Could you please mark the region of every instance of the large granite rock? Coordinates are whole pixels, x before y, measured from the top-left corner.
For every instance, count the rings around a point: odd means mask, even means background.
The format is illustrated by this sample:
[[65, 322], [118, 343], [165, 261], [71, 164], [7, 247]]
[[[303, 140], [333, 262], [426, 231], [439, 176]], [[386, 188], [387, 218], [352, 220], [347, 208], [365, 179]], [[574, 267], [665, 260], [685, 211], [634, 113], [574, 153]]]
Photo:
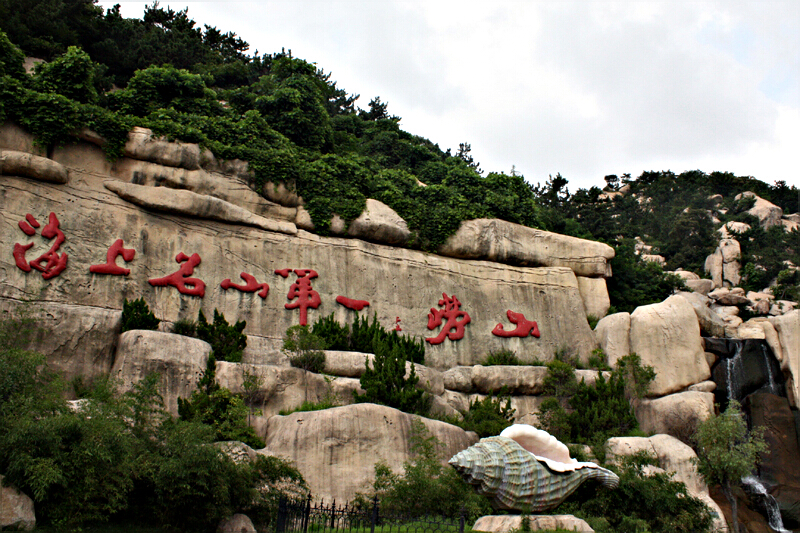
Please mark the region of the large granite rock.
[[195, 193], [187, 190], [148, 186], [109, 180], [104, 183], [105, 187], [116, 194], [121, 198], [137, 205], [154, 211], [213, 220], [234, 224], [253, 226], [260, 229], [289, 234], [297, 234], [297, 229], [293, 222], [266, 218], [255, 214], [245, 209], [215, 197]]
[[607, 277], [611, 275], [608, 261], [614, 257], [614, 250], [606, 244], [548, 232], [496, 219], [477, 219], [463, 222], [459, 230], [442, 245], [439, 251], [442, 255], [459, 258], [480, 259], [503, 263], [533, 266], [563, 266], [572, 269], [576, 275], [594, 277]]
[[657, 375], [650, 387], [649, 394], [653, 396], [661, 396], [678, 391], [690, 385], [708, 379], [711, 374], [704, 353], [698, 320], [693, 307], [682, 297], [675, 295], [660, 303], [638, 307], [631, 315], [630, 350], [639, 355], [643, 365], [652, 365]]
[[351, 222], [347, 230], [347, 234], [352, 237], [384, 243], [402, 245], [408, 240], [410, 233], [407, 224], [395, 211], [385, 204], [377, 200], [367, 198], [365, 209], [360, 216]]
[[711, 299], [699, 293], [678, 292], [677, 295], [685, 299], [691, 305], [694, 310], [698, 320], [702, 334], [706, 336], [721, 337], [725, 337], [725, 323], [719, 315], [710, 309]]
[[741, 279], [739, 271], [741, 267], [740, 260], [741, 249], [738, 241], [731, 239], [722, 239], [714, 253], [707, 257], [704, 267], [706, 272], [710, 275], [715, 287], [732, 286], [737, 286]]
[[[12, 291], [13, 297], [0, 297], [0, 315], [18, 317], [27, 315], [35, 321], [37, 330], [28, 349], [45, 354], [51, 370], [59, 371], [67, 381], [78, 376], [94, 376], [108, 373], [112, 368], [120, 327], [121, 311], [88, 305], [77, 305], [48, 301], [27, 302], [18, 298], [23, 295], [22, 291]], [[59, 299], [68, 300], [68, 295], [57, 292]]]
[[266, 429], [266, 448], [258, 452], [279, 456], [292, 461], [303, 475], [315, 499], [323, 498], [328, 501], [346, 502], [352, 500], [356, 492], [368, 490], [374, 478], [374, 464], [382, 461], [397, 473], [401, 472], [403, 463], [411, 459], [412, 420], [416, 420], [424, 424], [428, 431], [443, 444], [441, 455], [443, 461], [478, 441], [477, 436], [452, 425], [407, 414], [388, 407], [371, 404], [356, 404], [321, 411], [297, 413], [269, 418]]
[[0, 150], [0, 175], [25, 177], [40, 181], [64, 184], [68, 182], [68, 172], [64, 166], [50, 159], [24, 152], [8, 150]]
[[760, 224], [762, 228], [767, 229], [772, 226], [781, 224], [781, 220], [783, 216], [783, 210], [779, 207], [749, 191], [736, 195], [735, 200], [739, 200], [744, 197], [755, 198], [755, 203], [752, 208], [747, 211], [747, 213], [758, 218]]
[[126, 392], [132, 389], [134, 385], [148, 375], [157, 372], [160, 376], [160, 390], [168, 410], [172, 415], [177, 415], [177, 398], [188, 398], [195, 389], [202, 373], [205, 369], [211, 347], [208, 343], [197, 339], [165, 332], [142, 330], [130, 330], [120, 336], [111, 375], [120, 381], [119, 392]]
[[17, 530], [29, 531], [34, 530], [36, 522], [33, 500], [12, 485], [4, 486], [3, 481], [4, 476], [0, 474], [0, 529]]
[[[196, 319], [199, 309], [210, 317], [216, 307], [229, 321], [246, 320], [246, 334], [279, 341], [288, 327], [298, 323], [299, 311], [284, 308], [290, 288], [298, 279], [292, 272], [285, 279], [274, 271], [284, 269], [314, 269], [320, 276], [312, 281], [312, 289], [320, 294], [321, 306], [307, 310], [309, 323], [332, 312], [339, 322], [351, 322], [354, 312], [336, 303], [338, 295], [371, 302], [365, 313], [374, 314], [385, 327], [393, 327], [399, 316], [403, 333], [418, 338], [434, 338], [441, 328], [427, 329], [427, 316], [431, 308], [437, 309], [443, 293], [456, 296], [471, 319], [461, 340], [427, 346], [426, 365], [439, 370], [478, 363], [490, 352], [508, 348], [525, 358], [549, 361], [558, 348], [569, 344], [585, 361], [597, 344], [586, 320], [576, 274], [566, 267], [534, 268], [451, 258], [351, 239], [327, 238], [300, 231], [294, 236], [253, 227], [155, 211], [127, 202], [102, 185], [113, 178], [111, 166], [97, 147], [81, 144], [57, 150], [54, 156], [70, 173], [70, 182], [61, 186], [20, 178], [0, 181], [4, 208], [0, 213], [0, 247], [12, 251], [14, 243], [34, 242], [29, 258], [47, 251], [52, 242], [37, 236], [28, 238], [17, 225], [29, 213], [44, 221], [50, 212], [57, 214], [66, 238], [60, 249], [70, 258], [65, 272], [47, 281], [37, 272], [26, 273], [17, 267], [11, 254], [0, 256], [0, 298], [26, 299], [120, 311], [124, 298], [134, 299], [142, 295], [158, 317], [171, 323], [183, 318]], [[191, 276], [205, 282], [205, 297], [182, 295], [173, 287], [152, 287], [147, 280], [172, 274], [178, 269], [175, 258], [180, 253], [201, 255], [202, 260]], [[104, 263], [110, 246], [119, 238], [137, 254], [128, 264], [118, 257], [117, 264], [132, 269], [129, 276], [92, 275], [88, 267]], [[502, 338], [491, 334], [498, 322], [511, 329], [505, 315], [509, 309], [537, 322], [542, 337]], [[239, 273], [246, 272], [271, 286], [267, 298], [219, 287], [224, 278], [240, 284]], [[189, 191], [141, 186], [169, 194]], [[98, 358], [96, 351], [81, 357]], [[576, 246], [585, 246], [588, 241], [578, 241]]]
[[667, 434], [677, 438], [685, 443], [690, 444], [700, 424], [714, 414], [714, 396], [711, 392], [685, 391], [654, 399], [643, 399], [636, 403], [635, 414], [642, 431], [651, 434]]
[[582, 297], [587, 316], [593, 316], [598, 319], [604, 317], [610, 307], [610, 301], [605, 278], [591, 278], [583, 276], [578, 276], [577, 278], [580, 292]]
[[658, 459], [660, 468], [673, 474], [673, 480], [685, 483], [688, 494], [702, 500], [717, 515], [714, 521], [715, 531], [728, 531], [724, 520], [721, 509], [711, 497], [707, 486], [697, 471], [695, 464], [696, 455], [693, 449], [673, 436], [659, 434], [648, 438], [640, 437], [618, 437], [609, 439], [605, 444], [607, 453], [606, 460], [617, 464], [623, 456], [628, 456], [640, 452], [645, 452]]
[[185, 168], [191, 170], [198, 169], [200, 164], [200, 150], [198, 145], [191, 143], [169, 142], [154, 137], [152, 131], [146, 128], [134, 127], [128, 136], [128, 140], [124, 148], [124, 154], [129, 158], [157, 163], [164, 166]]
[[800, 310], [795, 310], [784, 315], [775, 317], [770, 317], [769, 321], [774, 327], [777, 333], [782, 353], [782, 357], [781, 368], [789, 371], [792, 377], [792, 385], [790, 391], [795, 401], [800, 401]]
[[479, 518], [472, 527], [473, 531], [492, 533], [506, 533], [522, 531], [522, 519], [527, 518], [530, 531], [543, 531], [564, 530], [582, 533], [595, 533], [587, 522], [572, 515], [530, 515], [526, 517], [519, 515], [488, 515]]
[[230, 517], [231, 518], [224, 519], [220, 522], [217, 528], [217, 533], [258, 533], [249, 517], [243, 514], [237, 513]]
[[619, 359], [631, 353], [630, 341], [631, 315], [626, 312], [612, 314], [605, 317], [598, 322], [595, 328], [595, 333], [597, 340], [607, 357], [608, 364], [614, 367]]

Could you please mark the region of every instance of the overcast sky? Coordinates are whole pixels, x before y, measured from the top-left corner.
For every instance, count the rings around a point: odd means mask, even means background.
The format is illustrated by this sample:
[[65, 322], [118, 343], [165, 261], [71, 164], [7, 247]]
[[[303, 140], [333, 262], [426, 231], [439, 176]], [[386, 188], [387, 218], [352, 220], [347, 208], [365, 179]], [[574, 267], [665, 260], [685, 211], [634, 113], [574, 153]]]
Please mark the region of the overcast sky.
[[[177, 2], [162, 0], [160, 6], [179, 10], [187, 7], [193, 21], [236, 33], [262, 55], [286, 49], [330, 73], [340, 88], [362, 95], [356, 104], [365, 109], [375, 95], [389, 104], [388, 112], [402, 117], [401, 128], [456, 151], [460, 142], [471, 143], [473, 156], [485, 171], [510, 171], [513, 166], [534, 184], [560, 172], [569, 182], [570, 190], [604, 184], [604, 175], [630, 173], [635, 177], [645, 170], [717, 170], [752, 176], [771, 184], [780, 179], [800, 187], [800, 1], [577, 1], [356, 1], [318, 0]], [[146, 2], [121, 2], [124, 17], [141, 17]], [[119, 2], [99, 2], [105, 9]]]

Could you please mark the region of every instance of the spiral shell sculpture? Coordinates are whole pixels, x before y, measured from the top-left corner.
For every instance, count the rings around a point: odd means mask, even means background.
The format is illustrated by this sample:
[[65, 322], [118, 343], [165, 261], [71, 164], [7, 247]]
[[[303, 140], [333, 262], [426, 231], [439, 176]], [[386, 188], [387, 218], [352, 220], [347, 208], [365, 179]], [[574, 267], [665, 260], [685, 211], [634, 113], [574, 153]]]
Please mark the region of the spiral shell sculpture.
[[598, 479], [605, 487], [616, 488], [620, 482], [617, 475], [592, 463], [579, 463], [575, 461], [560, 470], [552, 468], [548, 463], [556, 464], [560, 461], [539, 457], [528, 451], [514, 439], [504, 436], [483, 438], [476, 444], [452, 457], [449, 462], [478, 493], [487, 497], [495, 509], [515, 510], [527, 512], [539, 512], [558, 506], [587, 479]]

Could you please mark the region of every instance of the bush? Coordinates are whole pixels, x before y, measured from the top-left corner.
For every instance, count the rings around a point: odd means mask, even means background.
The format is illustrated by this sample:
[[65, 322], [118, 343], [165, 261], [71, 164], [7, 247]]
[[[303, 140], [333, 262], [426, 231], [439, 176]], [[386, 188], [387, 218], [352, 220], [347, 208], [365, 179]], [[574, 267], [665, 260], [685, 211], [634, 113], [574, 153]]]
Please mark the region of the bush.
[[171, 328], [172, 333], [189, 337], [198, 337], [197, 328], [197, 322], [193, 321], [189, 319], [181, 319], [175, 322], [174, 322]]
[[365, 393], [360, 395], [353, 390], [355, 402], [368, 402], [381, 404], [396, 408], [408, 413], [426, 415], [429, 410], [429, 403], [425, 396], [424, 391], [416, 388], [419, 379], [416, 374], [414, 365], [412, 362], [408, 378], [405, 377], [406, 371], [406, 361], [404, 353], [399, 345], [390, 346], [385, 340], [376, 342], [375, 356], [372, 365], [367, 361], [365, 370], [360, 379], [360, 384]]
[[574, 367], [557, 359], [546, 364], [548, 370], [543, 383], [543, 394], [559, 397], [571, 396], [576, 392], [578, 385], [575, 375], [575, 371]]
[[308, 326], [295, 325], [287, 329], [283, 343], [283, 350], [289, 357], [292, 366], [308, 371], [316, 373], [323, 373], [325, 366], [325, 355], [323, 351], [326, 347], [325, 341], [312, 332]]
[[150, 310], [143, 297], [129, 302], [126, 297], [123, 304], [122, 319], [122, 332], [133, 330], [157, 330], [160, 322]]
[[466, 431], [473, 431], [482, 438], [499, 435], [501, 431], [513, 424], [515, 410], [511, 406], [510, 397], [502, 390], [498, 398], [491, 395], [481, 400], [476, 399], [470, 402], [470, 407], [468, 412], [464, 414], [464, 419], [457, 424]]
[[507, 365], [523, 365], [514, 352], [510, 350], [505, 349], [495, 352], [491, 352], [481, 364], [484, 366]]
[[232, 326], [228, 323], [224, 316], [215, 309], [213, 323], [209, 324], [201, 309], [198, 316], [197, 329], [197, 337], [211, 345], [214, 356], [217, 360], [232, 362], [241, 362], [243, 351], [247, 343], [247, 336], [242, 332], [246, 326], [246, 321], [238, 321]]
[[313, 325], [311, 332], [322, 340], [326, 346], [326, 349], [345, 351], [350, 350], [350, 329], [348, 325], [341, 325], [335, 320], [333, 312], [329, 315], [318, 319]]

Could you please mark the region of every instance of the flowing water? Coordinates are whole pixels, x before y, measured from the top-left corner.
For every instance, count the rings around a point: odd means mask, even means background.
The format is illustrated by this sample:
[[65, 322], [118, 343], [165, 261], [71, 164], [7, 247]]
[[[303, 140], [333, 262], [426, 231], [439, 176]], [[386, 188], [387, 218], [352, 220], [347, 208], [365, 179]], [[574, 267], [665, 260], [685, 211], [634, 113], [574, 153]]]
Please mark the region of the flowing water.
[[741, 480], [743, 485], [750, 489], [750, 492], [760, 496], [763, 501], [767, 511], [768, 523], [771, 528], [779, 533], [792, 533], [783, 527], [783, 523], [778, 505], [776, 501], [767, 491], [763, 484], [755, 476], [747, 476]]

